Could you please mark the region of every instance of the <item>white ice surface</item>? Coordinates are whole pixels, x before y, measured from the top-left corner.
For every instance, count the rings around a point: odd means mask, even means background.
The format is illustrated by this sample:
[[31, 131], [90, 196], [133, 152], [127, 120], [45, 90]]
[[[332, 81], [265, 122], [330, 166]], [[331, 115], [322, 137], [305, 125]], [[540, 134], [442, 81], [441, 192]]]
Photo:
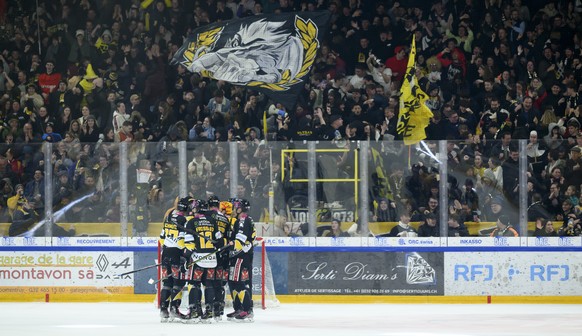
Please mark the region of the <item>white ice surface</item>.
[[138, 303], [0, 303], [0, 335], [19, 336], [23, 335], [46, 336], [114, 336], [197, 335], [252, 335], [285, 336], [331, 335], [336, 336], [376, 335], [393, 336], [499, 336], [503, 335], [546, 336], [582, 335], [582, 305], [446, 305], [426, 304], [422, 305], [368, 304], [346, 305], [308, 304], [286, 304], [281, 307], [255, 311], [255, 323], [236, 323], [224, 321], [210, 325], [160, 324], [158, 312], [152, 304]]

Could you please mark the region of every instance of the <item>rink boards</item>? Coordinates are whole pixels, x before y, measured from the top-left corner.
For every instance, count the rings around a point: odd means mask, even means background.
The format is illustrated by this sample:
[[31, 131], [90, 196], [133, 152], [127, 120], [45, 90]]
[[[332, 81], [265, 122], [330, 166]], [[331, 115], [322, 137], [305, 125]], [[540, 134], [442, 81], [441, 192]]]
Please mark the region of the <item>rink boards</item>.
[[[265, 238], [276, 293], [280, 302], [363, 302], [502, 303], [533, 302], [546, 303], [582, 303], [582, 257], [582, 242], [579, 238], [460, 238], [312, 238], [301, 237], [297, 238]], [[83, 237], [79, 238], [0, 238], [0, 301], [153, 301], [155, 289], [147, 280], [156, 278], [155, 268], [125, 276], [120, 273], [155, 264], [157, 256], [157, 238], [136, 238]], [[254, 263], [253, 275], [261, 274], [260, 263]]]

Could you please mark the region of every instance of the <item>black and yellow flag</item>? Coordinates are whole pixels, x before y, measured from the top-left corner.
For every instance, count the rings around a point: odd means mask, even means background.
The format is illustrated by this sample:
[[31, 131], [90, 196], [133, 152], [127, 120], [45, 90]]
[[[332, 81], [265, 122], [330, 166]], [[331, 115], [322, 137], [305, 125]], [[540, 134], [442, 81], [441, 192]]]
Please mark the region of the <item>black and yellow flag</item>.
[[397, 126], [397, 133], [403, 135], [403, 140], [406, 145], [415, 144], [426, 138], [425, 128], [427, 127], [433, 114], [429, 108], [424, 104], [428, 97], [426, 93], [419, 87], [415, 74], [415, 59], [416, 53], [415, 40], [413, 36], [407, 68], [403, 83], [401, 87], [400, 105], [399, 118]]
[[385, 174], [385, 170], [382, 156], [378, 150], [372, 147], [371, 146], [372, 161], [374, 165], [373, 172], [374, 170], [376, 180], [373, 181], [373, 188], [374, 186], [376, 196], [380, 198], [385, 198], [393, 201], [393, 197], [389, 181]]
[[306, 12], [260, 15], [216, 23], [196, 29], [174, 56], [173, 63], [183, 64], [189, 71], [199, 73], [203, 76], [247, 87], [265, 93], [288, 108], [292, 108], [301, 89], [309, 75], [322, 40], [328, 28], [330, 13], [326, 11], [320, 12]]

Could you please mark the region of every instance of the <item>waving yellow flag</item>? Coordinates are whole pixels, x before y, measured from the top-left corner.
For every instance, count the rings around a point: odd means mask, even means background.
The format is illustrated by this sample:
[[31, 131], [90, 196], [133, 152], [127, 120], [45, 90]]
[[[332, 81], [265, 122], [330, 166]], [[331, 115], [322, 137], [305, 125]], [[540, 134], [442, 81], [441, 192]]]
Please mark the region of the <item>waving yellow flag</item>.
[[400, 105], [399, 118], [397, 126], [397, 133], [403, 135], [405, 145], [415, 144], [426, 138], [425, 129], [428, 125], [433, 114], [429, 108], [424, 104], [428, 97], [426, 93], [418, 86], [417, 80], [415, 74], [415, 59], [416, 53], [415, 40], [413, 35], [411, 49], [406, 72], [403, 83], [401, 87]]

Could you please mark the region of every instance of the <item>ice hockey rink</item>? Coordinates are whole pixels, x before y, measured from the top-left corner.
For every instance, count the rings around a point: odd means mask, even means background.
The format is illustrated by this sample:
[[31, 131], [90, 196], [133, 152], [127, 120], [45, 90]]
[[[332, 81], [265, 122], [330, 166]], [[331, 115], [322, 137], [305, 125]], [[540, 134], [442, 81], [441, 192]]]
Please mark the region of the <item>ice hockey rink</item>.
[[491, 336], [521, 335], [525, 336], [548, 335], [582, 335], [582, 305], [515, 305], [501, 304], [479, 305], [453, 304], [449, 305], [437, 304], [359, 304], [355, 305], [337, 304], [285, 304], [280, 307], [255, 311], [255, 323], [237, 323], [224, 321], [208, 325], [164, 324], [159, 323], [158, 313], [153, 304], [135, 303], [0, 303], [0, 335], [63, 336], [67, 335], [100, 336], [121, 336], [187, 335], [192, 332], [208, 335], [271, 335], [280, 336], [335, 335], [431, 336], [435, 335], [466, 336], [486, 335]]

